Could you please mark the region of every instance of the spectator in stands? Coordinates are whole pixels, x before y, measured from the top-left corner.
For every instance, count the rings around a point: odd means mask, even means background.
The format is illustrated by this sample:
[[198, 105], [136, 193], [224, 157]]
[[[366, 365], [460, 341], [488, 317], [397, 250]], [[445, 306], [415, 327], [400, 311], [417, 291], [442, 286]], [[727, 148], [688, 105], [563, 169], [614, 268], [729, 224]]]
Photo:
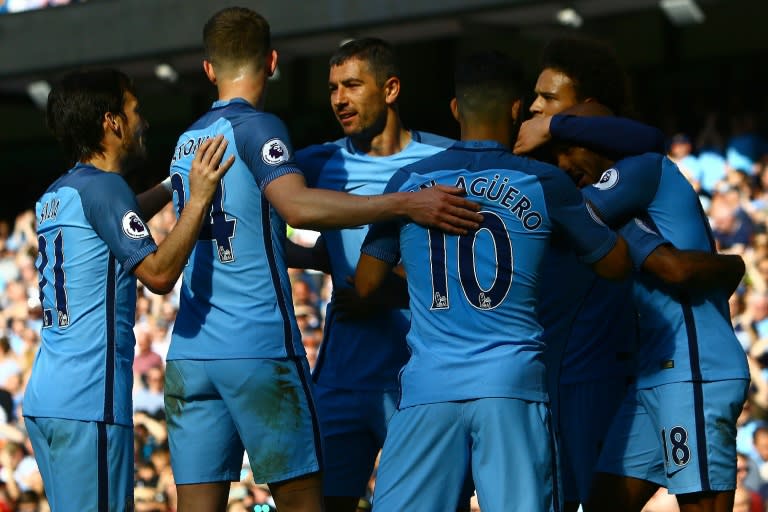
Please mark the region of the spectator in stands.
[[146, 413], [151, 416], [156, 417], [161, 413], [164, 413], [164, 397], [163, 393], [164, 383], [164, 371], [161, 366], [157, 366], [148, 368], [144, 376], [145, 385], [135, 390], [133, 400], [133, 408], [134, 412], [141, 411]]
[[136, 326], [135, 330], [136, 342], [136, 353], [134, 359], [133, 368], [134, 374], [142, 377], [148, 372], [150, 368], [163, 368], [163, 361], [161, 356], [152, 350], [152, 333], [150, 327], [142, 324]]
[[697, 157], [692, 154], [693, 148], [690, 138], [681, 132], [672, 137], [669, 148], [668, 157], [675, 162], [680, 170], [686, 177], [696, 191], [699, 192], [701, 188], [700, 183], [700, 178], [701, 172]]

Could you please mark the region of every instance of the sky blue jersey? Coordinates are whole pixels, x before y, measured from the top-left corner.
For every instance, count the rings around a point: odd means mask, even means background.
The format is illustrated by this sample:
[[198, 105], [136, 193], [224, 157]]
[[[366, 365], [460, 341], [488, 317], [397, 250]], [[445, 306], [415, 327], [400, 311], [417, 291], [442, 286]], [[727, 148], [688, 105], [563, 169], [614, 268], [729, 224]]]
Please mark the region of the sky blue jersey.
[[[348, 389], [397, 389], [397, 373], [409, 358], [405, 338], [410, 322], [410, 314], [407, 310], [383, 309], [362, 320], [341, 320], [333, 314], [333, 300], [328, 308], [324, 338], [313, 377], [318, 382], [327, 386]], [[401, 151], [389, 156], [370, 156], [356, 149], [348, 137], [329, 143], [311, 146], [297, 152], [296, 160], [306, 177], [309, 186], [365, 195], [381, 194], [392, 176], [400, 168], [434, 154], [453, 144], [453, 140], [428, 133], [411, 131], [411, 142]], [[368, 225], [355, 228], [323, 231], [330, 260], [334, 288], [349, 287], [346, 278], [353, 275], [360, 253], [360, 248], [368, 231]]]
[[[731, 325], [725, 293], [689, 294], [676, 291], [645, 272], [635, 275], [634, 295], [639, 317], [638, 346], [638, 387], [648, 387], [680, 381], [708, 381], [749, 377], [745, 355]], [[584, 195], [594, 206], [599, 215], [611, 226], [620, 225], [635, 216], [679, 249], [693, 249], [714, 252], [714, 244], [708, 222], [695, 192], [673, 162], [660, 154], [650, 153], [621, 160], [603, 173], [597, 184], [583, 189]]]
[[580, 262], [568, 243], [561, 237], [555, 237], [543, 261], [539, 305], [539, 317], [544, 330], [544, 340], [547, 347], [548, 368], [555, 383], [572, 383], [590, 381], [610, 377], [629, 376], [634, 373], [633, 355], [636, 335], [635, 310], [632, 301], [632, 282], [630, 278], [618, 281], [605, 279], [595, 274], [590, 267]]
[[216, 359], [293, 357], [305, 355], [293, 310], [290, 285], [285, 262], [286, 224], [262, 193], [272, 180], [289, 173], [301, 173], [294, 163], [292, 150], [286, 127], [276, 116], [258, 110], [240, 98], [227, 101], [218, 101], [179, 138], [171, 163], [170, 172], [177, 215], [182, 211], [189, 194], [189, 172], [195, 151], [205, 139], [223, 134], [229, 143], [223, 160], [234, 154], [237, 159], [217, 188], [208, 216], [184, 271], [179, 312], [175, 323], [168, 359]]
[[[620, 281], [602, 279], [580, 262], [565, 240], [555, 237], [544, 262], [539, 311], [547, 348], [548, 364], [555, 383], [573, 383], [634, 374], [632, 355], [635, 349], [636, 329], [636, 318], [632, 295], [632, 284], [630, 278]], [[574, 145], [587, 147], [616, 158], [648, 152], [664, 150], [664, 135], [660, 130], [627, 118], [615, 117], [582, 117], [567, 115], [554, 115], [549, 128], [553, 138], [568, 141]], [[631, 248], [636, 248], [642, 261], [660, 241], [648, 238], [640, 230], [630, 230], [624, 234]]]
[[616, 235], [591, 216], [580, 193], [562, 171], [546, 164], [513, 156], [503, 145], [488, 141], [458, 142], [449, 149], [398, 171], [387, 186], [387, 191], [412, 191], [435, 183], [464, 187], [469, 199], [481, 203], [484, 220], [479, 230], [465, 236], [455, 236], [409, 223], [378, 224], [372, 228], [362, 249], [364, 253], [394, 264], [402, 257], [408, 278], [412, 321], [407, 340], [412, 356], [401, 372], [401, 407], [437, 402], [492, 397], [509, 397], [535, 401], [547, 401], [541, 330], [536, 311], [541, 265], [554, 226], [560, 228], [572, 242], [582, 262], [593, 263], [606, 255], [616, 243]]
[[140, 217], [140, 211], [134, 195], [121, 175], [103, 171], [89, 165], [78, 164], [49, 187], [36, 204], [39, 252], [36, 263], [39, 274], [40, 299], [43, 311], [42, 340], [26, 390], [23, 407], [25, 415], [132, 425], [132, 370], [135, 340], [133, 330], [136, 299], [136, 279], [131, 271], [146, 257], [157, 249], [148, 229]]

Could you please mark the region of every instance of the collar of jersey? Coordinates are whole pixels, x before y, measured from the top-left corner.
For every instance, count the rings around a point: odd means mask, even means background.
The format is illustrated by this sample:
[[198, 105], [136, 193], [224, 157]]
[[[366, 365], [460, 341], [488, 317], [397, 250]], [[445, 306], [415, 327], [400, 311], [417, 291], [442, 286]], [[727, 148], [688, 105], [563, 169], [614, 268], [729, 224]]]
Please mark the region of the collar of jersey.
[[238, 98], [233, 98], [226, 100], [218, 100], [213, 103], [211, 108], [220, 108], [226, 106], [237, 103], [242, 104], [249, 106], [253, 108], [253, 107], [248, 101], [243, 98], [237, 97]]
[[[399, 157], [401, 153], [415, 143], [422, 143], [420, 131], [410, 130], [411, 140], [401, 150], [390, 155], [372, 157], [382, 159]], [[353, 143], [351, 137], [344, 137], [346, 149], [350, 154], [368, 156], [367, 153], [357, 149]]]
[[69, 170], [69, 174], [75, 172], [79, 170], [85, 170], [87, 169], [94, 170], [102, 172], [107, 172], [89, 163], [77, 162], [76, 162], [74, 166]]
[[467, 141], [457, 141], [454, 146], [460, 147], [465, 149], [469, 149], [488, 150], [488, 149], [509, 151], [508, 147], [496, 141], [488, 140], [471, 140]]

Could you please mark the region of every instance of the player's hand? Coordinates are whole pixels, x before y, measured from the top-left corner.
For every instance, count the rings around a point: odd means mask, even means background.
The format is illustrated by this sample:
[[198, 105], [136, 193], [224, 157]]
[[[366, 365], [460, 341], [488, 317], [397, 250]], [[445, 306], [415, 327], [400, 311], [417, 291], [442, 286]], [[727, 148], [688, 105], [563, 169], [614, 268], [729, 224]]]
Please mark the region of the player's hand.
[[189, 174], [190, 190], [190, 201], [200, 201], [207, 205], [211, 200], [221, 179], [235, 161], [235, 156], [230, 156], [225, 163], [221, 163], [227, 145], [227, 141], [222, 134], [205, 140], [196, 151]]
[[522, 123], [518, 136], [512, 151], [517, 155], [529, 153], [551, 140], [550, 127], [551, 116], [545, 115], [538, 115]]
[[[335, 316], [341, 320], [358, 320], [366, 318], [377, 312], [377, 307], [371, 301], [364, 299], [359, 296], [354, 288], [338, 287], [333, 290], [333, 312]], [[354, 284], [353, 278], [347, 278], [348, 283]]]
[[478, 229], [483, 218], [478, 212], [481, 205], [464, 198], [466, 191], [462, 188], [440, 185], [436, 185], [410, 194], [407, 215], [415, 222], [424, 226], [437, 228], [450, 234], [464, 235], [471, 231]]

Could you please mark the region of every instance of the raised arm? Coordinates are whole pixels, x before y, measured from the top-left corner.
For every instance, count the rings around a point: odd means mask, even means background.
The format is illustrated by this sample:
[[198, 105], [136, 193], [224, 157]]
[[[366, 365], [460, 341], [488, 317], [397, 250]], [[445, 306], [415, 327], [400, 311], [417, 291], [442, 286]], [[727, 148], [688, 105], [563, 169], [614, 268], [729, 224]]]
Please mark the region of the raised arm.
[[[664, 137], [662, 132], [656, 128], [627, 118], [609, 116], [589, 117], [570, 114], [570, 108], [566, 113], [553, 116], [540, 115], [524, 122], [521, 127], [514, 149], [515, 154], [525, 154], [554, 139], [574, 145], [588, 148], [610, 157], [618, 159], [623, 157], [651, 152], [664, 153]], [[576, 106], [590, 105], [589, 103]]]
[[437, 228], [452, 234], [464, 234], [473, 229], [477, 229], [483, 217], [477, 213], [479, 205], [461, 197], [465, 193], [462, 189], [439, 185], [414, 192], [393, 193], [374, 196], [361, 196], [323, 189], [308, 189], [302, 174], [290, 173], [276, 178], [266, 186], [264, 193], [286, 222], [293, 227], [311, 229], [329, 229], [349, 227], [407, 217], [419, 224]]

